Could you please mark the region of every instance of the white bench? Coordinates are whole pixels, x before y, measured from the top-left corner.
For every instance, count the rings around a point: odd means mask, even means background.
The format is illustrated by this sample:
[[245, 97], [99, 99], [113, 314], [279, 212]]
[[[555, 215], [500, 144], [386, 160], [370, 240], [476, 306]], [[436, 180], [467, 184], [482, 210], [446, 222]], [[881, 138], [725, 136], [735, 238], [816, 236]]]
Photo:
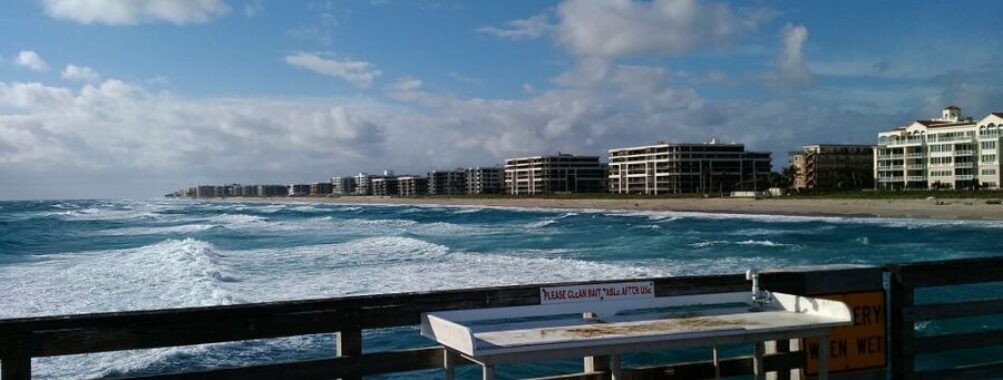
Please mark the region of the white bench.
[[612, 379], [622, 379], [620, 353], [692, 347], [714, 347], [715, 366], [717, 358], [716, 346], [731, 344], [755, 343], [754, 370], [757, 379], [763, 378], [763, 342], [804, 337], [819, 337], [820, 379], [827, 379], [828, 335], [832, 328], [852, 324], [852, 312], [842, 302], [779, 293], [759, 292], [755, 302], [747, 291], [667, 297], [637, 297], [619, 300], [606, 299], [525, 306], [431, 312], [422, 314], [421, 334], [446, 346], [445, 379], [452, 380], [457, 355], [482, 365], [484, 380], [493, 379], [495, 364], [564, 358], [609, 355]]

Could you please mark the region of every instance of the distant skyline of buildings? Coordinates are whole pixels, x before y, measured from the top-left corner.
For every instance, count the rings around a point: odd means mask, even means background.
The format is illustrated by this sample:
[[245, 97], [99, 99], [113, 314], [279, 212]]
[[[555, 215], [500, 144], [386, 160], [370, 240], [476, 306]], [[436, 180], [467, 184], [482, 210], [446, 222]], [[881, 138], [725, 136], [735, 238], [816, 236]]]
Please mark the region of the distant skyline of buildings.
[[[428, 171], [424, 176], [411, 174], [397, 175], [390, 169], [378, 174], [359, 173], [353, 176], [336, 176], [325, 182], [284, 185], [199, 185], [172, 193], [167, 196], [199, 198], [246, 196], [302, 196], [357, 195], [398, 196], [488, 194], [534, 195], [572, 193], [610, 193], [643, 195], [729, 193], [735, 191], [763, 191], [774, 177], [771, 153], [747, 151], [742, 143], [723, 143], [713, 139], [703, 143], [660, 143], [608, 149], [605, 163], [601, 156], [560, 153], [506, 159], [503, 165]], [[1000, 189], [1000, 155], [1003, 148], [1003, 113], [991, 113], [977, 120], [963, 115], [962, 108], [952, 105], [944, 108], [938, 118], [917, 121], [878, 134], [878, 144], [810, 144], [790, 153], [791, 163], [783, 175], [789, 176], [786, 188], [793, 191], [941, 189]]]

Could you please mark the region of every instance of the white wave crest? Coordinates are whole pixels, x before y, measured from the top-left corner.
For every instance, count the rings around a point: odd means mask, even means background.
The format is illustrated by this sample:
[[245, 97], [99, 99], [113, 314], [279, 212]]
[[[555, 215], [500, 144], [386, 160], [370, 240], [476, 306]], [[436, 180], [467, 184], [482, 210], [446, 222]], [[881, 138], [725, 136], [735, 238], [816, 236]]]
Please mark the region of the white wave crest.
[[768, 240], [756, 240], [734, 241], [729, 241], [719, 240], [717, 241], [709, 241], [693, 243], [689, 244], [689, 246], [700, 248], [721, 245], [748, 245], [755, 246], [778, 247], [794, 246], [791, 244], [779, 243]]
[[105, 230], [98, 233], [100, 235], [116, 236], [139, 235], [174, 234], [188, 234], [206, 231], [218, 226], [213, 224], [185, 224], [187, 225], [164, 226], [134, 227], [117, 228]]

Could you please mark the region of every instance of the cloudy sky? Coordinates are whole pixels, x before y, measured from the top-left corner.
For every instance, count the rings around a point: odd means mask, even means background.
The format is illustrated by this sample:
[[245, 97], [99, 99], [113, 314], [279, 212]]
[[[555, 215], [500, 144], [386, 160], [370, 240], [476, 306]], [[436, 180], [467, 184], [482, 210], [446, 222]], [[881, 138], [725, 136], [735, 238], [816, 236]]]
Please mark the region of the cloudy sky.
[[441, 1], [428, 0], [314, 1], [207, 0], [7, 0], [0, 2], [0, 199], [154, 197], [194, 183], [284, 183], [318, 181], [337, 175], [393, 169], [400, 173], [499, 163], [506, 157], [557, 152], [603, 155], [607, 148], [664, 141], [697, 142], [715, 138], [774, 153], [774, 168], [787, 164], [786, 152], [806, 143], [870, 143], [878, 131], [934, 114], [945, 105], [957, 104], [976, 117], [1003, 108], [1003, 1], [890, 1], [781, 1], [701, 2], [685, 0]]

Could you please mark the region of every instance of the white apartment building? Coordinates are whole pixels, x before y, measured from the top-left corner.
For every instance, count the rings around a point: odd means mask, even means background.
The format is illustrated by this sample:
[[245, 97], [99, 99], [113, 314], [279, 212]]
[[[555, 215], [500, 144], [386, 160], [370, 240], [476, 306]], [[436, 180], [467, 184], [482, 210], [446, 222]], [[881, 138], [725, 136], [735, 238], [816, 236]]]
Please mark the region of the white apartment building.
[[508, 194], [521, 195], [532, 195], [562, 193], [597, 193], [605, 191], [605, 165], [600, 162], [598, 156], [579, 156], [561, 153], [550, 156], [537, 156], [507, 159], [505, 163], [504, 174], [505, 189]]
[[501, 193], [504, 189], [504, 168], [500, 167], [477, 167], [466, 169], [466, 194], [482, 194]]
[[876, 175], [876, 186], [881, 189], [1000, 189], [1000, 162], [1001, 134], [1003, 127], [1003, 113], [992, 113], [978, 120], [963, 116], [960, 107], [950, 106], [945, 108], [939, 118], [928, 120], [918, 120], [890, 131], [879, 133], [873, 162]]
[[730, 192], [736, 190], [766, 190], [765, 184], [757, 187], [757, 183], [767, 181], [771, 172], [771, 152], [746, 152], [743, 144], [722, 144], [713, 139], [706, 143], [662, 143], [654, 145], [609, 149], [609, 190], [614, 193], [633, 194], [665, 194]]
[[356, 177], [343, 176], [343, 177], [331, 177], [332, 189], [332, 194], [343, 195], [354, 194], [356, 191]]

